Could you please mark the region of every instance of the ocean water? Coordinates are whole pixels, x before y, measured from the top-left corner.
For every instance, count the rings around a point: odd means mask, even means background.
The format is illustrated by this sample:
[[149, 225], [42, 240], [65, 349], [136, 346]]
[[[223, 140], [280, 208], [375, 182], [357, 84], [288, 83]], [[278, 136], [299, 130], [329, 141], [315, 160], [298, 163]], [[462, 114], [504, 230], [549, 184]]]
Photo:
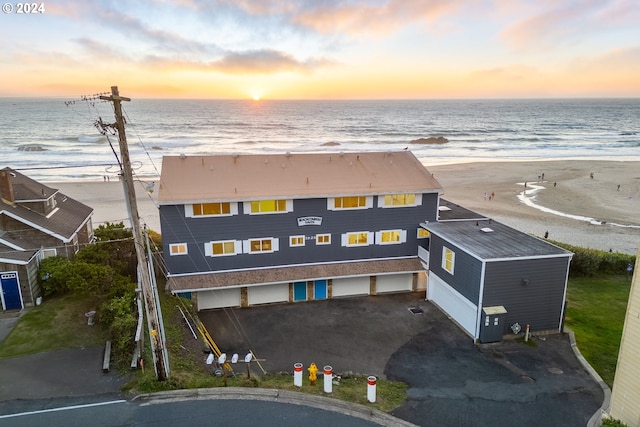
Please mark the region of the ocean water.
[[[237, 100], [158, 100], [134, 99], [123, 104], [127, 138], [135, 173], [140, 179], [156, 179], [160, 172], [162, 155], [185, 155], [220, 154], [394, 150], [410, 149], [426, 165], [489, 160], [507, 161], [545, 159], [563, 159], [640, 160], [640, 99], [510, 100], [313, 101]], [[105, 176], [115, 178], [119, 170], [114, 152], [119, 154], [117, 134], [102, 135], [93, 124], [99, 119], [108, 124], [115, 121], [112, 105], [108, 102], [59, 99], [0, 98], [0, 167], [10, 166], [40, 181], [103, 180]], [[435, 145], [413, 144], [411, 140], [442, 135], [449, 143]]]

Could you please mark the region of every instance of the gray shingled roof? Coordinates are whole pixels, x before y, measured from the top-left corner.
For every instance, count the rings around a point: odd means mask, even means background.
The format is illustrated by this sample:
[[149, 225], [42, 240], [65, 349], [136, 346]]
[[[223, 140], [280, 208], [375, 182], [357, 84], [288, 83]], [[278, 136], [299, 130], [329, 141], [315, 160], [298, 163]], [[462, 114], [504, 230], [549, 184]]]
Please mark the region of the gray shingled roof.
[[[3, 168], [12, 173], [12, 183], [14, 190], [16, 202], [12, 204], [6, 202], [0, 198], [0, 215], [8, 215], [30, 227], [39, 228], [46, 233], [55, 236], [67, 243], [78, 230], [89, 218], [93, 212], [92, 208], [61, 193], [56, 189], [51, 188], [9, 168]], [[57, 211], [48, 217], [19, 205], [21, 200], [45, 200], [53, 194], [55, 199]]]
[[211, 289], [218, 289], [232, 286], [236, 287], [256, 284], [281, 283], [308, 280], [343, 277], [416, 272], [425, 271], [418, 258], [412, 258], [392, 260], [377, 260], [305, 266], [298, 266], [278, 267], [263, 269], [251, 269], [243, 271], [209, 273], [205, 274], [173, 277], [168, 278], [168, 286], [172, 292]]
[[37, 254], [38, 250], [31, 250], [21, 251], [15, 250], [7, 246], [0, 244], [0, 259], [15, 261], [16, 263], [21, 264], [26, 263], [30, 260]]
[[482, 220], [478, 221], [456, 221], [425, 224], [425, 228], [433, 234], [440, 237], [482, 260], [490, 260], [520, 258], [530, 258], [568, 256], [572, 256], [572, 253], [541, 239], [522, 232], [492, 220]]

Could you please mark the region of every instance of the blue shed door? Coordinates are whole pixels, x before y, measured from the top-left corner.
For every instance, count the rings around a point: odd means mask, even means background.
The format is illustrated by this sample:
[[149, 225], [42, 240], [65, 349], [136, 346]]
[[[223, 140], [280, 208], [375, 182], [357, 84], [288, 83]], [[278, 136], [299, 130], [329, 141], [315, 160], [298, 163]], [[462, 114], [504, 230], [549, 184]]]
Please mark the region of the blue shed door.
[[294, 291], [293, 293], [294, 301], [306, 301], [307, 297], [307, 286], [306, 282], [294, 282]]
[[17, 272], [1, 273], [0, 276], [0, 288], [2, 292], [2, 297], [3, 309], [6, 310], [22, 309], [23, 308], [21, 295], [19, 287]]
[[319, 299], [326, 299], [327, 297], [327, 280], [316, 280], [314, 283], [314, 299], [318, 300]]

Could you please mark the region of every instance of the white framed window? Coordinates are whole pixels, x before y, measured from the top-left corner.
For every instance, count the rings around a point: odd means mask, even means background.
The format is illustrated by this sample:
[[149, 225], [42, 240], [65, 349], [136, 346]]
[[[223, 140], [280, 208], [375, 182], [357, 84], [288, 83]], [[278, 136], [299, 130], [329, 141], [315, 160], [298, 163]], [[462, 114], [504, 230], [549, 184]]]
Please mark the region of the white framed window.
[[177, 243], [175, 244], [170, 244], [169, 247], [169, 252], [170, 256], [184, 255], [188, 254], [188, 248], [186, 243]]
[[51, 257], [57, 256], [57, 249], [55, 248], [45, 248], [40, 251], [40, 259], [43, 259]]
[[398, 230], [383, 230], [376, 233], [375, 238], [376, 244], [383, 245], [396, 244], [400, 244], [406, 242], [407, 235], [406, 230], [396, 229]]
[[420, 226], [417, 230], [417, 238], [420, 239], [429, 238], [430, 236], [430, 232], [427, 230], [421, 227]]
[[203, 203], [185, 204], [185, 216], [191, 218], [212, 217], [238, 215], [238, 207], [236, 202], [212, 202], [208, 203]]
[[360, 231], [356, 232], [351, 232], [342, 234], [342, 246], [348, 247], [367, 246], [371, 244], [374, 240], [374, 233], [367, 231]]
[[317, 234], [316, 237], [316, 245], [330, 245], [331, 243], [331, 234]]
[[236, 255], [242, 253], [242, 247], [240, 242], [235, 240], [228, 240], [224, 241], [213, 241], [205, 243], [205, 255], [213, 257], [224, 256], [231, 256]]
[[378, 195], [378, 207], [385, 208], [412, 207], [415, 206], [420, 206], [422, 203], [422, 194], [410, 193], [403, 194], [396, 194]]
[[293, 212], [293, 200], [287, 199], [272, 199], [268, 200], [257, 200], [244, 202], [244, 213], [251, 215], [274, 214]]
[[327, 210], [346, 210], [367, 209], [373, 207], [373, 196], [348, 196], [344, 197], [327, 198]]
[[251, 254], [266, 253], [270, 253], [275, 252], [279, 250], [279, 239], [271, 237], [263, 237], [261, 238], [254, 238], [245, 240], [242, 242], [243, 248], [243, 253]]
[[442, 268], [446, 271], [453, 275], [454, 274], [455, 260], [455, 252], [443, 245], [442, 254]]
[[290, 236], [289, 239], [289, 243], [290, 247], [298, 247], [305, 246], [305, 236], [303, 235], [296, 235], [294, 236]]

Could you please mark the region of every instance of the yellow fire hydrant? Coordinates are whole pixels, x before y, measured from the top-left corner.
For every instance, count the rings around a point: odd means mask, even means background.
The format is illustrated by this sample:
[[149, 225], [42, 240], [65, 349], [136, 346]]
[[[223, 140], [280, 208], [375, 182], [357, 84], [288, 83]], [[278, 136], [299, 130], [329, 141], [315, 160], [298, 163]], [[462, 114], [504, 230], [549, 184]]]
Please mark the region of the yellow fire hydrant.
[[309, 373], [309, 380], [311, 385], [315, 385], [317, 377], [317, 373], [318, 369], [315, 363], [311, 363], [308, 369]]

